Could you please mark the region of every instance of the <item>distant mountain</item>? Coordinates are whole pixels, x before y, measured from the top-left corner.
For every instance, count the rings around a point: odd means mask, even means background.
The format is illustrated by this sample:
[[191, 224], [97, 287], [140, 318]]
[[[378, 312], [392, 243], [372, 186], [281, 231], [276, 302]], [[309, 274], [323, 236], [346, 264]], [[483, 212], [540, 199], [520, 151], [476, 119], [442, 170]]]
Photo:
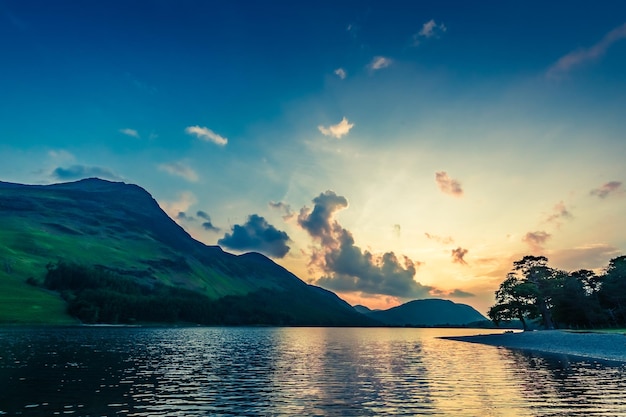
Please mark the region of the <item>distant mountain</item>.
[[352, 307], [358, 312], [366, 315], [371, 313], [375, 310], [372, 310], [365, 306], [361, 305], [356, 305]]
[[[96, 321], [128, 321], [150, 309], [159, 309], [159, 302], [168, 304], [168, 319], [175, 321], [183, 316], [185, 297], [197, 304], [206, 322], [211, 317], [219, 324], [369, 325], [374, 321], [360, 314], [333, 293], [308, 284], [260, 253], [248, 253], [238, 256], [225, 252], [217, 246], [208, 246], [195, 240], [165, 213], [151, 195], [139, 186], [92, 178], [69, 183], [49, 185], [25, 185], [0, 182], [0, 322], [63, 322], [68, 320], [63, 311], [68, 306], [75, 316]], [[122, 305], [136, 307], [111, 312], [111, 300], [103, 299], [105, 292]], [[88, 284], [80, 285], [65, 278], [73, 272], [82, 277], [90, 276]]]
[[465, 325], [476, 322], [489, 320], [471, 306], [463, 304], [458, 304], [448, 300], [436, 299], [423, 299], [411, 301], [396, 307], [391, 308], [387, 310], [370, 310], [363, 306], [355, 306], [354, 308], [358, 311], [385, 324], [390, 325], [402, 326], [407, 325], [412, 326]]

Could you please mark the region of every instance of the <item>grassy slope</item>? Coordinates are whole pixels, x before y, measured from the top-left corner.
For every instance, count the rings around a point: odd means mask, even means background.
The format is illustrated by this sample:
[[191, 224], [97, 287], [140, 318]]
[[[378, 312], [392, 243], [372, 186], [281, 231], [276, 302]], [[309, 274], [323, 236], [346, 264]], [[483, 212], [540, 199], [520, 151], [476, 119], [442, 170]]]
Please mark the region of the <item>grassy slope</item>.
[[57, 295], [29, 285], [20, 279], [5, 273], [0, 273], [0, 325], [11, 324], [75, 324], [76, 320], [70, 317], [66, 312], [66, 303]]
[[66, 323], [74, 321], [65, 314], [65, 304], [60, 297], [29, 285], [25, 281], [30, 277], [42, 281], [45, 276], [47, 264], [61, 259], [88, 265], [102, 265], [132, 274], [145, 275], [144, 279], [157, 279], [168, 284], [182, 285], [194, 289], [201, 289], [213, 299], [225, 293], [230, 294], [246, 293], [248, 289], [239, 286], [192, 258], [187, 262], [191, 270], [179, 271], [176, 265], [180, 260], [180, 256], [132, 222], [115, 222], [113, 218], [86, 219], [79, 206], [71, 197], [32, 189], [18, 201], [13, 198], [14, 190], [0, 190], [0, 199], [14, 199], [3, 211], [0, 203], [0, 323]]
[[[176, 264], [180, 259], [180, 254], [156, 238], [138, 219], [120, 211], [120, 207], [129, 211], [143, 209], [140, 201], [136, 208], [130, 203], [119, 201], [107, 208], [105, 201], [90, 201], [96, 210], [92, 210], [73, 195], [34, 188], [21, 194], [19, 203], [13, 202], [12, 206], [2, 212], [2, 202], [0, 202], [0, 261], [16, 262], [20, 273], [39, 275], [44, 271], [43, 267], [49, 262], [61, 259], [89, 264], [100, 264], [130, 272], [146, 272], [165, 281], [176, 279]], [[203, 266], [196, 264], [191, 271], [185, 271], [185, 277], [192, 276], [191, 281], [207, 274]], [[0, 189], [0, 199], [14, 199], [14, 191]], [[145, 223], [152, 219], [139, 219]], [[103, 199], [100, 195], [94, 197]]]
[[262, 256], [252, 254], [236, 256], [222, 252], [219, 248], [208, 247], [192, 239], [162, 211], [148, 193], [136, 186], [100, 181], [48, 186], [14, 186], [0, 182], [0, 323], [65, 323], [71, 320], [64, 312], [64, 303], [59, 296], [26, 284], [26, 280], [31, 277], [41, 282], [45, 278], [47, 264], [61, 260], [87, 265], [100, 265], [113, 270], [117, 273], [149, 282], [153, 280], [201, 292], [214, 299], [227, 295], [243, 295], [265, 288], [298, 288], [304, 284], [287, 271]]

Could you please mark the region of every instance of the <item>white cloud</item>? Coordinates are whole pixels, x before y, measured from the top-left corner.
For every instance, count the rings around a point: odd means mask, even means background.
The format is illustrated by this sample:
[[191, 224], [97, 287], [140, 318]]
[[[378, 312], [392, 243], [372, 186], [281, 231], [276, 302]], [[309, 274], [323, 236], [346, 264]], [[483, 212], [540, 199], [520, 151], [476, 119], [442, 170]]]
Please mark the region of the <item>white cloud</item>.
[[319, 131], [326, 136], [331, 136], [340, 139], [342, 136], [347, 135], [354, 125], [353, 123], [349, 123], [345, 116], [338, 124], [327, 127], [321, 126], [323, 125], [318, 126]]
[[187, 181], [194, 182], [198, 181], [198, 176], [196, 172], [184, 162], [178, 161], [179, 162], [166, 163], [159, 165], [159, 169], [173, 175], [181, 177], [187, 180]]
[[620, 26], [607, 33], [600, 41], [588, 48], [582, 48], [571, 52], [563, 56], [547, 70], [546, 75], [548, 78], [557, 79], [564, 75], [574, 68], [582, 65], [588, 62], [596, 60], [603, 56], [612, 44], [622, 39], [626, 39], [626, 22]]
[[373, 70], [377, 70], [385, 68], [390, 66], [392, 62], [392, 60], [388, 58], [381, 56], [375, 56], [371, 62], [368, 66], [369, 68]]
[[137, 130], [128, 128], [124, 128], [126, 129], [120, 129], [119, 132], [125, 135], [130, 136], [136, 138], [140, 138], [140, 136]]
[[206, 127], [202, 127], [195, 125], [197, 126], [190, 126], [185, 129], [186, 133], [197, 137], [200, 139], [207, 141], [212, 142], [218, 145], [223, 146], [228, 143], [228, 139], [214, 132]]
[[340, 79], [344, 80], [347, 76], [347, 72], [342, 68], [339, 68], [334, 71], [334, 72]]
[[436, 35], [438, 31], [445, 32], [447, 29], [443, 23], [437, 24], [433, 18], [431, 20], [423, 24], [422, 28], [418, 34], [421, 36], [428, 38], [432, 37]]
[[427, 22], [423, 24], [421, 30], [417, 33], [413, 35], [414, 46], [419, 45], [421, 38], [429, 38], [438, 37], [442, 33], [447, 31], [447, 27], [442, 23], [437, 24], [435, 20], [433, 18]]

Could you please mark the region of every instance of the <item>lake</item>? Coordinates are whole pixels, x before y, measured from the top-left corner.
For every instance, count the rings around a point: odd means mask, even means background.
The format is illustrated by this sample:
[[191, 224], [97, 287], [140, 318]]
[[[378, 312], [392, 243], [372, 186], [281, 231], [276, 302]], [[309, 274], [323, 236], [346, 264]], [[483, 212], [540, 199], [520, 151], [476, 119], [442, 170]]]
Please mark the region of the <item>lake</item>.
[[76, 327], [72, 328], [0, 328], [0, 415], [42, 416], [61, 415], [84, 416], [196, 416], [219, 415], [282, 416], [310, 415], [325, 416], [423, 415], [435, 416], [626, 416], [626, 365], [517, 351], [436, 338], [440, 336], [462, 335], [491, 332], [485, 330], [455, 329], [361, 328], [147, 328]]

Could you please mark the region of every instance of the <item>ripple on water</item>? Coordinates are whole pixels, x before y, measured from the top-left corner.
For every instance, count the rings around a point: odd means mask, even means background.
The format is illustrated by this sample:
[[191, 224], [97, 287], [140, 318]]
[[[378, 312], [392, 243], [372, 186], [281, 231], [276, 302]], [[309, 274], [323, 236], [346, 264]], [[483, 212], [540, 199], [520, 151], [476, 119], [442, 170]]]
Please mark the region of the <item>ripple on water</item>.
[[80, 415], [178, 416], [231, 415], [332, 415], [355, 416], [394, 415], [476, 416], [626, 416], [626, 370], [623, 365], [571, 359], [563, 356], [549, 356], [439, 339], [435, 336], [460, 334], [469, 330], [439, 329], [232, 328], [145, 329], [90, 329], [21, 330], [12, 328], [0, 332], [0, 414], [47, 415], [74, 413]]

